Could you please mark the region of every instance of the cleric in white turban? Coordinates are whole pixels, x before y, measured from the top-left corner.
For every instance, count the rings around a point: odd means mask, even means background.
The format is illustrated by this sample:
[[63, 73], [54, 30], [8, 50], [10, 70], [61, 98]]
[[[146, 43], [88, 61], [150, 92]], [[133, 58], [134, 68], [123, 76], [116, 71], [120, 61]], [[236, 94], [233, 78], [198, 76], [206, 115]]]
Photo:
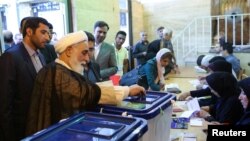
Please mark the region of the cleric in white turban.
[[[145, 89], [142, 87], [137, 85], [127, 86], [116, 86], [104, 85], [107, 83], [98, 84], [99, 86], [85, 79], [82, 75], [83, 69], [83, 65], [89, 60], [88, 49], [89, 51], [88, 43], [88, 39], [86, 35], [82, 30], [77, 32], [68, 34], [60, 39], [55, 46], [56, 53], [59, 53], [59, 57], [55, 61], [55, 62], [48, 65], [41, 69], [36, 78], [35, 84], [31, 98], [31, 102], [30, 109], [28, 115], [28, 121], [26, 133], [28, 136], [51, 125], [55, 123], [76, 113], [95, 107], [99, 103], [97, 102], [109, 104], [111, 100], [109, 99], [113, 98], [114, 102], [121, 102], [123, 98], [127, 97], [128, 95], [132, 95], [145, 94]], [[102, 89], [102, 95], [101, 92], [100, 86]]]
[[88, 45], [87, 41], [88, 39], [86, 35], [82, 30], [77, 32], [68, 34], [60, 39], [55, 46], [56, 53], [59, 53], [58, 59], [56, 59], [54, 63], [51, 63], [40, 70], [36, 78], [34, 86], [32, 95], [30, 100], [31, 102], [30, 109], [28, 115], [28, 121], [26, 133], [28, 136], [51, 125], [57, 122], [74, 114], [91, 108], [97, 105], [100, 98], [100, 89], [97, 85], [90, 82], [84, 78], [81, 74], [83, 71], [83, 64], [89, 59], [88, 52]]
[[60, 39], [59, 40], [55, 45], [55, 51], [60, 54], [61, 53], [68, 47], [81, 42], [86, 42], [88, 41], [87, 34], [86, 36], [85, 32], [81, 31], [77, 31], [79, 32], [70, 33], [66, 35]]

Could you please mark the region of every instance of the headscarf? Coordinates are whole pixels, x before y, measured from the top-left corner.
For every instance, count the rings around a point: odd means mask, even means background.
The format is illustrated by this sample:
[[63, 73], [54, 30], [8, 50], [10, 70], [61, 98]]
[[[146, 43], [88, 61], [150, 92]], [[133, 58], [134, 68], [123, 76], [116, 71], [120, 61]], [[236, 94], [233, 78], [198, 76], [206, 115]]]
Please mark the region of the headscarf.
[[237, 84], [237, 80], [232, 74], [225, 72], [215, 72], [206, 77], [206, 80], [209, 86], [221, 96], [219, 97], [229, 97], [233, 95], [239, 95], [239, 89]]
[[55, 51], [60, 54], [61, 53], [65, 51], [67, 47], [68, 47], [75, 44], [79, 43], [83, 41], [88, 41], [88, 38], [85, 32], [81, 31], [77, 31], [79, 32], [70, 33], [66, 35], [60, 39], [59, 39], [55, 45]]
[[201, 65], [202, 60], [205, 55], [201, 55], [197, 58], [196, 62], [198, 66], [202, 66]]
[[220, 72], [218, 71], [222, 72], [225, 72], [232, 73], [232, 67], [231, 63], [230, 63], [226, 61], [225, 61], [220, 60], [216, 61], [212, 63], [209, 64], [208, 68], [212, 70], [214, 72]]
[[223, 60], [221, 61], [226, 61], [226, 59], [222, 56], [215, 56], [209, 60], [209, 64], [210, 64], [216, 61]]
[[240, 81], [239, 81], [238, 85], [239, 83], [239, 85], [243, 90], [245, 94], [248, 98], [250, 101], [250, 77], [244, 79]]
[[213, 55], [205, 55], [202, 60], [201, 63], [202, 66], [208, 67], [209, 63], [209, 61], [215, 56]]
[[165, 84], [164, 76], [163, 75], [165, 72], [165, 67], [162, 67], [160, 61], [161, 61], [161, 57], [166, 53], [170, 52], [171, 54], [171, 51], [170, 50], [166, 48], [162, 48], [162, 49], [158, 51], [156, 55], [157, 67], [158, 75], [158, 79], [155, 80], [160, 80], [160, 83]]

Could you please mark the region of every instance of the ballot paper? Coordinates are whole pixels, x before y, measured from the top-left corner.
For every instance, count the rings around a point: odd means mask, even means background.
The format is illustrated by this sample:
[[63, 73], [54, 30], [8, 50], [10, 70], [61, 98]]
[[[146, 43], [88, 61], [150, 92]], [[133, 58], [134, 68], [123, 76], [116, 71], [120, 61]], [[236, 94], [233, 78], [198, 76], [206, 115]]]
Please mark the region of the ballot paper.
[[165, 85], [165, 90], [164, 91], [171, 93], [176, 93], [177, 94], [181, 93], [181, 89], [180, 91], [179, 86], [177, 83], [171, 83], [167, 85]]
[[181, 118], [185, 118], [189, 119], [194, 113], [194, 111], [187, 111], [183, 112], [180, 116]]
[[171, 84], [166, 84], [165, 87], [165, 91], [167, 91], [167, 88], [179, 88], [179, 85], [176, 83], [169, 83]]
[[198, 101], [198, 99], [196, 98], [194, 98], [188, 101], [187, 102], [187, 106], [189, 111], [198, 111], [196, 112], [200, 111], [200, 107]]
[[188, 108], [189, 109], [181, 114], [183, 115], [179, 116], [185, 118], [190, 118], [191, 117], [196, 113], [200, 111], [200, 107], [198, 101], [198, 99], [196, 98], [194, 98], [186, 102], [186, 104]]

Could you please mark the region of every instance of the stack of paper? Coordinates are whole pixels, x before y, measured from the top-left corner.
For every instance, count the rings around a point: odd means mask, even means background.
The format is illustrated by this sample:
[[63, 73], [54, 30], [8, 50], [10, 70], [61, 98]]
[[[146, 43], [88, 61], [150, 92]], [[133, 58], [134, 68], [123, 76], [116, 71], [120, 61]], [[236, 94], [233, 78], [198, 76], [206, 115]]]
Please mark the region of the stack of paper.
[[179, 117], [188, 118], [189, 118], [194, 114], [199, 111], [200, 111], [200, 107], [198, 101], [198, 99], [197, 98], [193, 98], [193, 99], [186, 102], [188, 109], [188, 111], [183, 112], [181, 116]]
[[193, 126], [202, 126], [202, 119], [200, 118], [192, 118], [190, 121], [190, 125]]

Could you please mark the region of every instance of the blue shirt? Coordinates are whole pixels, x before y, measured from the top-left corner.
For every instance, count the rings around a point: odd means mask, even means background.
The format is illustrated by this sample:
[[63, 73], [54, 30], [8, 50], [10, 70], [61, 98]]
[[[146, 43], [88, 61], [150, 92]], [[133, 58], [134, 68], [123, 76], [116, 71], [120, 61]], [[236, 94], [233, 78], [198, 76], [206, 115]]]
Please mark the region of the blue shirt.
[[233, 55], [231, 54], [227, 56], [225, 56], [226, 61], [232, 64], [232, 67], [236, 74], [238, 75], [241, 68], [240, 65], [240, 60]]

